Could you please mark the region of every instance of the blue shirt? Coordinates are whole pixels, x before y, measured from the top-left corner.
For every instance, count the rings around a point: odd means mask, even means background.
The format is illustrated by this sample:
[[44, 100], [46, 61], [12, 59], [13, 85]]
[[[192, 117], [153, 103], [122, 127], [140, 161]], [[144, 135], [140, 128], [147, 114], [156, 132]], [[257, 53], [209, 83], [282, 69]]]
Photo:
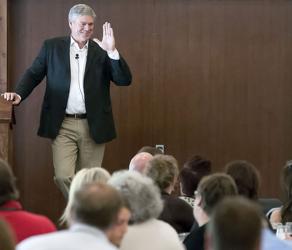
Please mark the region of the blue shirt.
[[272, 233], [269, 229], [263, 229], [262, 234], [261, 250], [292, 250], [292, 243], [291, 243], [288, 241], [282, 240], [276, 237], [276, 235]]

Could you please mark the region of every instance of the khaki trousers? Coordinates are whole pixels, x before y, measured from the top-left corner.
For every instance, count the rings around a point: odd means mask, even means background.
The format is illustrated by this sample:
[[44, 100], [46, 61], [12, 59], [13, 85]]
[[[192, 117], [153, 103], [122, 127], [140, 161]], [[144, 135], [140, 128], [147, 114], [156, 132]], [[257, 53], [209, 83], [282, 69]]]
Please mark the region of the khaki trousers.
[[92, 138], [90, 137], [88, 124], [87, 119], [80, 119], [65, 117], [60, 129], [58, 136], [52, 141], [53, 162], [55, 175], [54, 178], [56, 184], [62, 192], [67, 200], [71, 181], [74, 176], [76, 172], [83, 168], [101, 167], [102, 162], [105, 148], [105, 144], [96, 144]]

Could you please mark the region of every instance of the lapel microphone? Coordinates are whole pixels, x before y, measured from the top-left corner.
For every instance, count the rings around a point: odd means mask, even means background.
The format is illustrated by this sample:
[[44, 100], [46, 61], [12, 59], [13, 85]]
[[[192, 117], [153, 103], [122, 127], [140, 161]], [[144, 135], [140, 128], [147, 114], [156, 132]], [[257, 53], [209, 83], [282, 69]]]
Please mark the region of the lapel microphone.
[[84, 98], [84, 94], [82, 93], [80, 83], [80, 79], [78, 78], [80, 78], [79, 74], [80, 74], [79, 62], [78, 58], [79, 60], [79, 54], [77, 53], [75, 54], [75, 58], [77, 61], [77, 65], [78, 69], [77, 67], [78, 81], [78, 85], [81, 96], [84, 102], [85, 102]]

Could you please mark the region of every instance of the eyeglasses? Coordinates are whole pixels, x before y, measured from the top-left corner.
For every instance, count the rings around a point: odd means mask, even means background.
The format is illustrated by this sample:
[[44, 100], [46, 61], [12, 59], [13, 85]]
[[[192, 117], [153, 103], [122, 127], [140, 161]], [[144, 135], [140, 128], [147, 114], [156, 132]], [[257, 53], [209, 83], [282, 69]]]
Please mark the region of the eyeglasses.
[[199, 196], [200, 198], [200, 193], [196, 190], [194, 192], [194, 199], [198, 198]]

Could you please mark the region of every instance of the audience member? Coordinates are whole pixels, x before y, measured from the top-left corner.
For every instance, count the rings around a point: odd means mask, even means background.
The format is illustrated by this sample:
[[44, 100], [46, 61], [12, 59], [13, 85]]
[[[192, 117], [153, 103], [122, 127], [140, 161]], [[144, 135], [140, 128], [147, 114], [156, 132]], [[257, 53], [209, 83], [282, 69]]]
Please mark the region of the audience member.
[[18, 201], [19, 195], [15, 182], [16, 179], [13, 174], [11, 167], [4, 161], [0, 159], [0, 218], [2, 218], [9, 224], [15, 235], [17, 243], [33, 235], [42, 234], [52, 232], [56, 230], [55, 226], [47, 217], [40, 215], [35, 214], [24, 210], [21, 205]]
[[183, 242], [187, 250], [205, 250], [204, 240], [204, 236], [209, 219], [217, 204], [224, 198], [228, 196], [232, 196], [237, 195], [237, 189], [234, 180], [229, 176], [225, 174], [220, 174], [218, 173], [203, 177], [199, 183], [198, 188], [195, 194], [194, 213], [195, 218], [198, 223], [199, 227], [192, 230]]
[[11, 229], [7, 223], [4, 220], [0, 219], [0, 249], [3, 250], [14, 250], [15, 248], [15, 242], [13, 233]]
[[143, 146], [137, 153], [145, 152], [149, 153], [154, 156], [158, 154], [164, 154], [164, 152], [160, 149], [155, 147], [149, 146]]
[[168, 250], [184, 250], [183, 246], [180, 242], [176, 231], [168, 224], [157, 219], [162, 210], [163, 206], [159, 191], [151, 179], [137, 172], [123, 171], [115, 172], [108, 183], [112, 185], [118, 189], [126, 202], [129, 205], [132, 215], [130, 220], [132, 224], [129, 226], [128, 231], [123, 238], [121, 245], [121, 250]]
[[[225, 169], [227, 174], [228, 174], [235, 179], [235, 182], [238, 187], [239, 194], [253, 201], [257, 200], [259, 184], [260, 180], [259, 173], [255, 167], [252, 164], [245, 161], [234, 161], [228, 164], [227, 164]], [[262, 230], [261, 250], [270, 250], [279, 249], [283, 250], [287, 249], [291, 249], [289, 245], [275, 236], [271, 231], [269, 222], [262, 212], [263, 227]]]
[[[96, 168], [84, 169], [80, 170], [74, 177], [70, 187], [69, 193], [69, 197], [67, 205], [65, 210], [61, 218], [61, 222], [65, 222], [69, 223], [70, 217], [69, 219], [70, 212], [74, 198], [75, 193], [79, 190], [85, 185], [92, 183], [107, 183], [110, 177], [109, 173], [106, 169], [98, 167], [94, 167]], [[116, 224], [111, 227], [110, 229], [106, 230], [106, 234], [109, 239], [114, 245], [119, 246], [123, 236], [127, 229], [129, 217], [130, 217], [130, 212], [128, 207], [124, 206], [120, 210]]]
[[130, 221], [131, 216], [130, 207], [129, 209], [128, 205], [124, 204], [124, 205], [120, 210], [118, 214], [117, 220], [107, 231], [106, 229], [106, 234], [109, 240], [116, 246], [120, 248], [123, 238], [128, 229], [129, 219]]
[[106, 231], [117, 222], [118, 214], [123, 206], [123, 201], [119, 193], [112, 187], [103, 183], [92, 183], [84, 186], [78, 191], [75, 193], [69, 216], [69, 221], [70, 229], [44, 235], [32, 237], [22, 242], [17, 246], [17, 250], [61, 250], [65, 249], [84, 250], [95, 250], [99, 249], [106, 250], [116, 250], [117, 248], [111, 243], [109, 241], [106, 235]]
[[200, 156], [194, 156], [184, 164], [183, 167], [180, 172], [179, 176], [180, 184], [181, 196], [179, 197], [188, 203], [193, 207], [194, 205], [194, 193], [196, 190], [199, 182], [202, 178], [203, 177], [210, 174], [211, 172], [211, 162], [208, 160]]
[[137, 153], [131, 160], [129, 166], [129, 170], [132, 171], [137, 171], [143, 174], [145, 170], [146, 165], [153, 157], [150, 153], [144, 152], [140, 152], [142, 153]]
[[239, 194], [249, 199], [253, 200], [257, 200], [258, 198], [258, 191], [260, 183], [260, 176], [258, 171], [255, 166], [251, 163], [246, 161], [241, 160], [237, 160], [229, 163], [225, 166], [225, 172], [233, 178], [236, 184], [238, 191]]
[[281, 180], [280, 180], [283, 191], [284, 192], [285, 200], [283, 203], [283, 206], [278, 208], [273, 211], [270, 217], [270, 222], [273, 223], [281, 223], [285, 224], [287, 222], [292, 222], [292, 161], [288, 161], [284, 168], [283, 169], [281, 175]]
[[281, 204], [280, 200], [273, 198], [266, 198], [258, 199], [258, 192], [260, 184], [260, 173], [254, 165], [249, 162], [241, 160], [237, 160], [229, 163], [225, 166], [225, 172], [231, 176], [235, 180], [238, 190], [239, 194], [249, 199], [253, 200], [257, 200], [261, 206], [264, 214], [266, 214], [273, 208], [277, 205]]
[[83, 186], [92, 182], [96, 182], [105, 183], [109, 180], [110, 176], [109, 172], [105, 169], [100, 167], [95, 167], [93, 168], [88, 168], [82, 169], [78, 172], [76, 174], [73, 179], [72, 183], [71, 183], [68, 197], [68, 201], [65, 209], [63, 214], [60, 219], [60, 220], [62, 224], [69, 221], [69, 216], [72, 204], [75, 193], [83, 187]]
[[177, 197], [171, 196], [171, 194], [175, 186], [177, 180], [178, 174], [178, 164], [176, 160], [173, 156], [167, 155], [156, 155], [153, 159], [148, 162], [145, 173], [148, 176], [153, 179], [154, 183], [160, 188], [161, 194], [164, 201], [164, 205], [163, 210], [159, 218], [160, 219], [170, 224], [178, 233], [182, 233], [189, 232], [193, 224], [194, 220], [192, 211], [192, 207], [186, 202]]
[[259, 206], [255, 203], [244, 198], [238, 197], [234, 197], [230, 198], [226, 198], [220, 202], [212, 214], [208, 227], [206, 240], [207, 250], [259, 250], [261, 242], [262, 214]]

